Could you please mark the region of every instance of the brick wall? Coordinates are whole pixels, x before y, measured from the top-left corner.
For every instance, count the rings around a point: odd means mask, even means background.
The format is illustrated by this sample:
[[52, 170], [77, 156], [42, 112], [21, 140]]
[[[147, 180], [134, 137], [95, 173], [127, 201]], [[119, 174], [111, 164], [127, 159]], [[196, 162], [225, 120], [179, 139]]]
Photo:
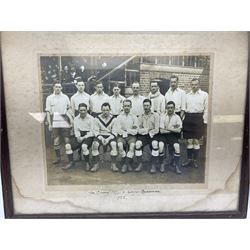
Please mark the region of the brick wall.
[[200, 80], [201, 85], [201, 89], [207, 92], [208, 92], [209, 88], [209, 76], [208, 72], [204, 71], [203, 69], [177, 67], [163, 66], [158, 67], [154, 65], [153, 66], [147, 65], [141, 65], [140, 72], [140, 78], [141, 92], [143, 95], [147, 95], [150, 91], [150, 80], [156, 78], [170, 79], [170, 77], [173, 73], [179, 77], [179, 87], [183, 89], [187, 92], [191, 91], [190, 90], [190, 83], [193, 77], [194, 78], [199, 78]]

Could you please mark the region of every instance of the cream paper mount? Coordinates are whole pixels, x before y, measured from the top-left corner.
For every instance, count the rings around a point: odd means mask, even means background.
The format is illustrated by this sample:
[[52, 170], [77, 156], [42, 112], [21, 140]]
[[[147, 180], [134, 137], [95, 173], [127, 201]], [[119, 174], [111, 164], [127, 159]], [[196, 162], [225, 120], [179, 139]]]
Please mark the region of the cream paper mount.
[[[8, 134], [13, 205], [13, 216], [24, 216], [55, 215], [65, 217], [69, 214], [79, 216], [87, 215], [92, 216], [105, 214], [110, 217], [114, 214], [127, 215], [135, 213], [139, 216], [149, 214], [166, 215], [170, 212], [180, 214], [208, 214], [212, 212], [224, 213], [238, 211], [240, 202], [240, 185], [242, 165], [242, 150], [244, 131], [244, 120], [247, 84], [248, 42], [248, 34], [244, 32], [204, 32], [120, 33], [48, 32], [3, 32], [1, 36], [6, 115]], [[117, 57], [126, 56], [148, 57], [159, 56], [198, 56], [200, 55], [209, 56], [210, 61], [208, 85], [209, 101], [205, 168], [204, 173], [204, 180], [200, 182], [168, 182], [166, 176], [166, 183], [157, 180], [140, 183], [128, 183], [116, 184], [115, 181], [99, 183], [94, 177], [92, 183], [73, 184], [67, 179], [70, 174], [64, 173], [66, 181], [62, 184], [49, 184], [48, 157], [43, 119], [44, 101], [41, 77], [41, 56], [70, 56], [74, 57], [109, 56]], [[40, 122], [30, 115], [41, 112]], [[144, 65], [144, 70], [150, 66]]]

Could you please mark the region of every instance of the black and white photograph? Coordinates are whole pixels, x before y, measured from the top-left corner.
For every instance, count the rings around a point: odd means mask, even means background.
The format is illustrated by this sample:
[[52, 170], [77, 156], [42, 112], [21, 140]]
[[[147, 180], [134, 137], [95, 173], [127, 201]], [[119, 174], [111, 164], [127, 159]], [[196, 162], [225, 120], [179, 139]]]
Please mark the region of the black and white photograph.
[[176, 183], [204, 183], [206, 171], [206, 146], [208, 115], [211, 66], [212, 55], [204, 54], [197, 55], [185, 54], [160, 56], [156, 55], [146, 56], [91, 56], [39, 55], [43, 110], [45, 114], [44, 131], [46, 146], [47, 180], [48, 185], [133, 184]]
[[4, 186], [9, 193], [9, 217], [74, 218], [89, 218], [106, 217], [127, 218], [136, 217], [144, 218], [163, 217], [167, 218], [212, 217], [243, 217], [246, 206], [247, 157], [246, 148], [246, 107], [248, 51], [248, 34], [243, 32], [62, 32], [2, 32], [1, 36], [4, 91], [4, 101], [6, 113], [5, 151]]

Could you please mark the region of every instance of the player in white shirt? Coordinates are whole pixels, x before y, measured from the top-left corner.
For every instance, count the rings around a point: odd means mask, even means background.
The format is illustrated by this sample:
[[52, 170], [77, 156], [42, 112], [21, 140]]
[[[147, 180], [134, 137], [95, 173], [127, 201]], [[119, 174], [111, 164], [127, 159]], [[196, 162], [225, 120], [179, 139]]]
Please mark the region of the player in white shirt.
[[175, 103], [173, 101], [169, 101], [166, 106], [167, 113], [161, 116], [160, 121], [160, 130], [159, 143], [160, 165], [160, 172], [164, 172], [165, 171], [165, 167], [163, 162], [164, 154], [164, 146], [168, 144], [172, 149], [173, 150], [169, 150], [169, 153], [173, 152], [174, 154], [169, 157], [173, 157], [174, 161], [173, 162], [173, 166], [175, 167], [177, 175], [182, 173], [180, 169], [180, 152], [179, 135], [181, 131], [182, 127], [182, 121], [180, 117], [174, 112], [175, 107]]
[[62, 91], [62, 85], [59, 83], [55, 83], [53, 87], [54, 93], [48, 96], [46, 100], [46, 108], [48, 127], [49, 131], [52, 131], [53, 143], [54, 148], [56, 156], [56, 160], [53, 161], [53, 164], [57, 164], [61, 162], [60, 141], [60, 136], [61, 134], [64, 138], [66, 144], [67, 143], [69, 139], [70, 134], [70, 130], [72, 126], [72, 122], [71, 117], [68, 112], [70, 108], [70, 101], [67, 95], [63, 94]]
[[105, 92], [104, 94], [103, 87], [103, 83], [101, 82], [97, 82], [95, 88], [95, 93], [90, 96], [90, 112], [93, 117], [95, 117], [100, 114], [101, 114], [101, 107], [103, 103], [108, 102], [109, 102], [109, 97]]
[[110, 109], [111, 111], [110, 104], [108, 103], [104, 103], [101, 108], [103, 113], [99, 115], [95, 118], [95, 122], [94, 129], [95, 136], [92, 147], [92, 153], [94, 165], [92, 169], [91, 170], [92, 172], [96, 172], [99, 168], [99, 163], [100, 159], [99, 154], [99, 149], [101, 145], [105, 148], [108, 146], [112, 147], [110, 153], [111, 157], [111, 170], [116, 172], [119, 170], [116, 165], [116, 158], [118, 153], [117, 150], [117, 144], [116, 139], [117, 135], [115, 123], [116, 118], [110, 114]]
[[150, 99], [152, 103], [151, 110], [153, 112], [155, 112], [159, 114], [164, 114], [165, 112], [165, 98], [160, 92], [159, 87], [157, 82], [153, 81], [150, 84], [151, 91], [148, 96], [148, 99]]
[[173, 101], [175, 104], [175, 113], [179, 115], [182, 119], [183, 118], [186, 107], [185, 105], [186, 103], [185, 101], [186, 95], [185, 91], [179, 88], [178, 85], [179, 78], [175, 75], [172, 75], [170, 78], [170, 87], [168, 91], [166, 92], [165, 97], [166, 103], [170, 102], [168, 101]]
[[[120, 154], [122, 158], [121, 162], [122, 166], [121, 171], [122, 173], [126, 173], [129, 169], [129, 171], [133, 171], [133, 170], [131, 166], [132, 160], [134, 156], [134, 152], [136, 139], [136, 135], [138, 131], [138, 120], [136, 116], [134, 114], [130, 113], [131, 107], [132, 104], [130, 100], [124, 100], [123, 105], [123, 112], [118, 116], [116, 121], [118, 136], [117, 142], [119, 154]], [[126, 145], [128, 148], [127, 153], [125, 150]]]
[[134, 82], [132, 85], [133, 95], [127, 98], [127, 99], [131, 101], [132, 103], [131, 111], [130, 112], [138, 117], [144, 113], [143, 106], [143, 101], [145, 98], [145, 97], [139, 94], [140, 86], [141, 85], [137, 82]]
[[143, 166], [142, 163], [142, 150], [144, 146], [149, 145], [150, 145], [151, 153], [151, 166], [150, 173], [155, 173], [156, 171], [156, 165], [158, 161], [159, 151], [158, 141], [156, 136], [159, 132], [159, 114], [151, 111], [151, 106], [152, 104], [150, 99], [146, 99], [143, 101], [144, 113], [138, 119], [139, 123], [139, 127], [138, 132], [137, 139], [135, 147], [135, 154], [138, 164], [135, 170], [133, 171], [137, 172], [141, 171]]
[[185, 167], [193, 164], [194, 167], [197, 168], [199, 167], [197, 160], [199, 155], [200, 145], [199, 141], [204, 133], [204, 128], [207, 124], [208, 106], [208, 94], [200, 89], [200, 83], [199, 79], [195, 78], [191, 80], [191, 86], [192, 90], [186, 95], [186, 111], [185, 118], [183, 122], [183, 135], [186, 140], [187, 138], [187, 152], [188, 160], [182, 165]]
[[82, 155], [85, 161], [86, 165], [86, 171], [90, 171], [89, 160], [89, 150], [92, 145], [94, 137], [94, 118], [90, 115], [87, 113], [88, 109], [86, 103], [82, 103], [78, 105], [79, 111], [79, 115], [74, 118], [74, 131], [75, 137], [69, 142], [65, 145], [66, 154], [67, 154], [69, 160], [69, 164], [64, 167], [61, 168], [64, 169], [68, 169], [74, 166], [73, 155], [73, 151], [78, 150], [76, 149], [81, 149]]
[[78, 109], [78, 107], [80, 103], [84, 103], [86, 104], [88, 109], [89, 109], [90, 103], [90, 95], [85, 92], [85, 83], [81, 80], [82, 81], [78, 81], [76, 85], [77, 91], [71, 98], [70, 100], [71, 104], [71, 107], [75, 117], [76, 116], [79, 114]]
[[110, 96], [109, 99], [109, 103], [111, 107], [111, 114], [116, 117], [122, 112], [123, 106], [123, 102], [125, 99], [125, 97], [121, 95], [120, 94], [120, 89], [118, 85], [114, 85], [113, 90], [114, 95]]

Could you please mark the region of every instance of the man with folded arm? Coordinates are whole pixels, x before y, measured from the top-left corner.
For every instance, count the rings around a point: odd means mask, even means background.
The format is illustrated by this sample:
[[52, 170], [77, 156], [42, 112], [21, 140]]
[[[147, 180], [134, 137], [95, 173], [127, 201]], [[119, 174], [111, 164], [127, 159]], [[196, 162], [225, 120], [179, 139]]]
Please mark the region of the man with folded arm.
[[119, 170], [116, 165], [116, 158], [118, 153], [117, 150], [117, 144], [116, 139], [117, 135], [115, 127], [115, 122], [116, 118], [110, 114], [110, 109], [111, 111], [110, 104], [108, 103], [103, 103], [101, 108], [102, 112], [103, 113], [99, 115], [95, 118], [95, 122], [94, 129], [95, 137], [92, 146], [92, 154], [94, 165], [92, 169], [91, 170], [92, 172], [96, 172], [99, 168], [99, 163], [100, 159], [99, 154], [100, 154], [99, 149], [101, 145], [105, 148], [108, 146], [112, 147], [110, 153], [111, 157], [111, 170], [115, 172]]
[[136, 135], [138, 131], [138, 120], [136, 116], [130, 112], [132, 105], [132, 104], [131, 100], [124, 100], [123, 105], [123, 111], [117, 118], [117, 127], [118, 137], [117, 142], [119, 154], [121, 155], [121, 162], [122, 166], [121, 171], [122, 173], [126, 173], [128, 171], [133, 171], [132, 167], [131, 166], [132, 160], [134, 156], [134, 151], [136, 139]]
[[155, 136], [159, 133], [159, 117], [158, 113], [154, 112], [151, 111], [151, 104], [152, 106], [151, 100], [147, 99], [146, 98], [143, 102], [144, 114], [141, 115], [138, 120], [139, 120], [139, 126], [136, 144], [135, 145], [135, 154], [136, 158], [139, 163], [137, 167], [137, 168], [133, 171], [138, 172], [142, 170], [142, 151], [143, 147], [149, 144], [151, 149], [151, 166], [150, 173], [155, 173], [156, 171], [156, 166], [158, 161], [159, 151], [158, 142]]
[[94, 118], [90, 115], [89, 115], [87, 111], [88, 111], [87, 105], [84, 103], [82, 103], [78, 105], [79, 111], [79, 115], [74, 118], [74, 132], [75, 136], [72, 141], [66, 144], [65, 147], [69, 162], [63, 169], [68, 169], [74, 166], [73, 155], [73, 151], [78, 150], [76, 149], [81, 149], [82, 153], [82, 158], [84, 158], [86, 165], [86, 171], [90, 171], [89, 158], [89, 150], [92, 145], [94, 137], [93, 128], [94, 130]]
[[182, 121], [179, 115], [175, 114], [174, 109], [175, 111], [175, 104], [173, 101], [169, 101], [166, 106], [167, 112], [167, 113], [160, 117], [160, 131], [159, 144], [160, 166], [160, 172], [164, 173], [165, 169], [163, 161], [164, 159], [164, 147], [168, 145], [169, 149], [170, 157], [174, 159], [173, 160], [172, 163], [175, 168], [177, 174], [181, 174], [182, 172], [180, 169], [180, 152], [179, 135], [181, 131], [182, 127]]

